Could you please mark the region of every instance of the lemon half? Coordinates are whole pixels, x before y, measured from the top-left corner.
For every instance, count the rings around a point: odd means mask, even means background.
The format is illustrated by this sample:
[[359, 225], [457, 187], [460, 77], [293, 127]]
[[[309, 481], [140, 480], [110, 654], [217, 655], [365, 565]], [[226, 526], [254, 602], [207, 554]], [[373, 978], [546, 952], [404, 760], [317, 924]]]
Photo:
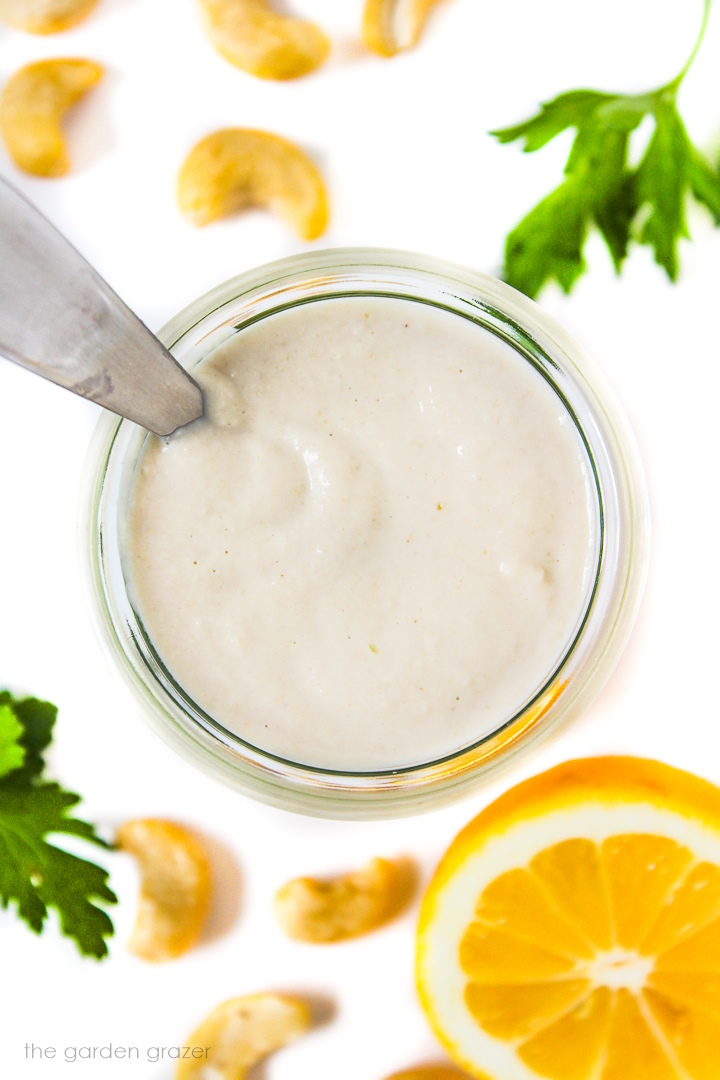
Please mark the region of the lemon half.
[[438, 868], [422, 905], [417, 944], [417, 978], [421, 1001], [436, 1033], [458, 1065], [487, 1080], [720, 1080], [720, 790], [698, 778], [656, 762], [612, 756], [569, 762], [518, 785], [482, 812], [456, 838]]

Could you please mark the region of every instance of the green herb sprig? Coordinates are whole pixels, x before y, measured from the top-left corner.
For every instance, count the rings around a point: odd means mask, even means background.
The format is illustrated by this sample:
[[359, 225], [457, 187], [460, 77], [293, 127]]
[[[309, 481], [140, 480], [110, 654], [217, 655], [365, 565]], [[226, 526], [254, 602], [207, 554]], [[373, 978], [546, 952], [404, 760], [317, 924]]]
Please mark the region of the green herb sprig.
[[68, 853], [48, 842], [49, 833], [76, 836], [107, 849], [93, 826], [67, 813], [81, 800], [79, 796], [44, 778], [44, 752], [51, 741], [57, 710], [53, 704], [32, 698], [16, 699], [6, 690], [0, 693], [0, 903], [5, 909], [12, 900], [20, 917], [37, 933], [41, 934], [50, 906], [58, 912], [62, 932], [74, 940], [82, 954], [100, 959], [108, 953], [106, 939], [113, 934], [113, 925], [107, 913], [95, 901], [114, 904], [117, 898], [107, 885], [108, 873], [93, 863]]
[[[670, 280], [675, 281], [679, 270], [677, 247], [680, 237], [688, 237], [685, 208], [688, 191], [711, 212], [716, 225], [720, 225], [720, 175], [690, 140], [676, 105], [677, 93], [696, 56], [707, 28], [710, 0], [705, 0], [702, 25], [691, 55], [676, 78], [656, 90], [633, 96], [586, 90], [570, 91], [541, 106], [539, 114], [516, 126], [491, 132], [502, 144], [524, 139], [524, 152], [537, 151], [569, 127], [577, 129], [565, 170], [565, 181], [538, 204], [506, 237], [503, 277], [511, 285], [533, 298], [553, 278], [567, 294], [586, 268], [583, 250], [589, 229], [596, 225], [608, 245], [617, 273], [621, 272], [631, 238], [653, 248], [655, 261], [665, 269]], [[654, 120], [654, 132], [638, 166], [628, 164], [629, 136], [648, 115]]]

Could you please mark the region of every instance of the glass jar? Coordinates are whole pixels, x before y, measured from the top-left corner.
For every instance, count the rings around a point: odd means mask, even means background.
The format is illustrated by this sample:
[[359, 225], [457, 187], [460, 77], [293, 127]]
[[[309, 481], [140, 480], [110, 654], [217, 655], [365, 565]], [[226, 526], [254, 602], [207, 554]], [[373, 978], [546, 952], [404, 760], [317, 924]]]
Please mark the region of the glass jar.
[[99, 630], [115, 667], [123, 674], [158, 733], [193, 762], [250, 795], [286, 809], [330, 817], [374, 818], [416, 812], [458, 797], [589, 705], [609, 676], [632, 629], [646, 575], [649, 539], [647, 492], [636, 445], [625, 418], [602, 375], [572, 339], [532, 301], [497, 280], [451, 264], [407, 253], [368, 249], [342, 249], [298, 255], [243, 274], [201, 297], [170, 321], [157, 336], [189, 371], [224, 341], [255, 322], [294, 306], [334, 297], [357, 296], [403, 298], [444, 309], [477, 324], [507, 342], [545, 377], [563, 402], [586, 448], [596, 503], [595, 575], [575, 635], [564, 655], [526, 705], [472, 745], [426, 763], [374, 773], [333, 771], [290, 762], [251, 746], [203, 711], [165, 668], [131, 603], [123, 571], [124, 507], [136, 462], [148, 433], [130, 422], [106, 413], [100, 420], [90, 451], [82, 530], [92, 607]]

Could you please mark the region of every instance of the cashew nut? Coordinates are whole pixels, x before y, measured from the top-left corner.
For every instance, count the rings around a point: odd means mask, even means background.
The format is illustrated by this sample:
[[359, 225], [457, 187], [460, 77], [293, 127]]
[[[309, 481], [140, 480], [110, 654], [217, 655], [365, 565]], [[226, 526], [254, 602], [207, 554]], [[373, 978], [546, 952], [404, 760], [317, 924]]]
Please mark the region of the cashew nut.
[[208, 910], [210, 894], [208, 861], [201, 844], [187, 829], [172, 822], [154, 819], [128, 821], [118, 830], [116, 841], [118, 847], [138, 859], [141, 875], [141, 886], [137, 919], [127, 948], [146, 961], [162, 961], [175, 958], [188, 950], [197, 940]]
[[415, 869], [407, 860], [391, 861], [376, 857], [364, 869], [331, 879], [298, 878], [287, 883], [276, 894], [274, 904], [276, 917], [287, 934], [297, 940], [314, 943], [329, 943], [359, 936], [377, 928], [394, 918], [405, 906], [413, 893], [415, 884]]
[[183, 164], [178, 179], [178, 199], [181, 210], [197, 224], [202, 225], [249, 206], [268, 207], [290, 223], [305, 240], [312, 240], [322, 233], [327, 223], [327, 199], [323, 182], [318, 169], [305, 153], [292, 143], [276, 135], [248, 129], [223, 129], [206, 137], [193, 148]]
[[64, 175], [71, 167], [61, 126], [62, 115], [102, 77], [103, 69], [99, 64], [83, 59], [50, 59], [27, 65], [10, 77], [0, 96], [0, 131], [10, 155], [17, 166], [24, 171], [38, 176], [53, 177]]
[[400, 0], [366, 0], [363, 16], [362, 31], [363, 40], [369, 49], [383, 56], [389, 57], [416, 45], [420, 38], [430, 12], [441, 0], [408, 0], [405, 4]]
[[200, 0], [200, 6], [209, 38], [218, 52], [229, 61], [249, 73], [262, 78], [281, 80], [291, 79], [308, 73], [323, 63], [329, 53], [329, 41], [323, 32], [311, 22], [276, 13], [269, 7], [268, 0]]
[[205, 1076], [206, 1069], [220, 1080], [242, 1080], [251, 1068], [269, 1054], [280, 1049], [300, 1036], [310, 1027], [311, 1019], [307, 1006], [301, 1000], [283, 995], [267, 993], [239, 997], [225, 1002], [212, 1011], [187, 1040], [187, 1044], [207, 1051], [206, 1056], [197, 1060], [181, 1059], [176, 1072], [176, 1080], [194, 1080]]
[[0, 0], [0, 20], [18, 29], [37, 34], [50, 34], [64, 30], [82, 21], [96, 5], [97, 0]]

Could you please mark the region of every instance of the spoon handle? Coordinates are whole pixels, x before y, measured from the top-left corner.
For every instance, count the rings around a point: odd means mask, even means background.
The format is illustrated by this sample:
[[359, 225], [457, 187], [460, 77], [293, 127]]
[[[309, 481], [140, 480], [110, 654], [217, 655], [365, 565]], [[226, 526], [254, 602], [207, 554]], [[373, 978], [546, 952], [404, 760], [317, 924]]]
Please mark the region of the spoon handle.
[[0, 354], [73, 392], [94, 401], [160, 435], [164, 436], [203, 414], [202, 390], [148, 329], [58, 231], [10, 185], [0, 177]]

